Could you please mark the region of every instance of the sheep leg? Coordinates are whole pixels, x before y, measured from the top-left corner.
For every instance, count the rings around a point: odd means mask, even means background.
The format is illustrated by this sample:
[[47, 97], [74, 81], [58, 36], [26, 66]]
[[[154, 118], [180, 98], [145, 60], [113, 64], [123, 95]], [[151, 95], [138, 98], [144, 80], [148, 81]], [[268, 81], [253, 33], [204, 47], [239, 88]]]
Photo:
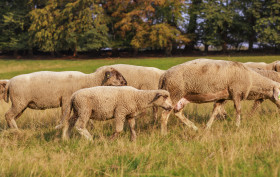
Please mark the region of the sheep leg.
[[215, 101], [213, 111], [211, 116], [209, 120], [206, 125], [206, 129], [210, 129], [213, 123], [215, 118], [220, 112], [218, 112], [222, 109], [220, 108], [223, 107], [223, 102], [224, 104], [225, 100], [220, 100], [216, 102]]
[[7, 112], [6, 111], [5, 118], [6, 120], [9, 128], [16, 129], [18, 129], [18, 127], [16, 123], [15, 119], [18, 119], [22, 114], [26, 108], [26, 106], [21, 106], [17, 107], [13, 105], [12, 106]]
[[[219, 111], [217, 115], [218, 116], [220, 116], [220, 119], [226, 119], [227, 117], [227, 113], [224, 106], [225, 106], [226, 100], [223, 102], [219, 104], [221, 104], [220, 109], [217, 110]], [[214, 105], [215, 107], [215, 102]]]
[[183, 109], [179, 110], [181, 111], [175, 113], [176, 118], [177, 117], [185, 124], [189, 127], [194, 129], [196, 132], [198, 129], [195, 125], [195, 124], [185, 117], [183, 113]]
[[61, 116], [59, 125], [56, 126], [55, 129], [61, 129], [63, 126], [63, 122], [64, 124], [65, 117], [70, 117], [71, 111], [71, 104], [70, 100], [64, 100], [62, 101], [61, 112]]
[[249, 115], [249, 116], [253, 116], [256, 111], [260, 106], [261, 104], [264, 100], [263, 99], [259, 99], [254, 101], [254, 105], [252, 106], [251, 111]]
[[91, 110], [87, 111], [89, 110], [81, 110], [81, 114], [80, 114], [78, 119], [77, 120], [75, 127], [80, 134], [80, 135], [84, 136], [87, 140], [92, 141], [93, 141], [93, 138], [86, 128], [86, 125], [89, 120], [89, 119], [91, 115]]
[[128, 118], [128, 122], [130, 127], [131, 135], [131, 139], [129, 140], [134, 141], [135, 141], [137, 136], [136, 134], [135, 127], [135, 119], [133, 118], [129, 119]]
[[162, 111], [161, 124], [161, 133], [162, 135], [166, 135], [167, 133], [167, 125], [168, 119], [171, 113], [171, 111], [164, 110]]
[[234, 103], [234, 106], [236, 110], [236, 126], [239, 127], [241, 122], [241, 116], [240, 118], [241, 110], [241, 101], [239, 96], [237, 96], [233, 99]]
[[75, 112], [70, 118], [69, 120], [65, 120], [62, 133], [62, 139], [65, 140], [69, 139], [70, 133], [76, 122], [78, 118], [78, 116]]
[[191, 102], [189, 101], [185, 98], [181, 98], [183, 99], [180, 99], [177, 103], [174, 108], [175, 116], [177, 117], [185, 124], [189, 127], [193, 128], [194, 130], [198, 130], [198, 129], [194, 124], [193, 122], [192, 122], [184, 116], [183, 112], [183, 108], [189, 103]]
[[153, 113], [154, 121], [156, 122], [158, 118], [158, 108], [159, 107], [155, 106], [153, 108]]
[[123, 131], [124, 124], [125, 120], [125, 116], [116, 116], [116, 129], [114, 133], [111, 137], [110, 139], [113, 140], [116, 138], [117, 138], [121, 131]]

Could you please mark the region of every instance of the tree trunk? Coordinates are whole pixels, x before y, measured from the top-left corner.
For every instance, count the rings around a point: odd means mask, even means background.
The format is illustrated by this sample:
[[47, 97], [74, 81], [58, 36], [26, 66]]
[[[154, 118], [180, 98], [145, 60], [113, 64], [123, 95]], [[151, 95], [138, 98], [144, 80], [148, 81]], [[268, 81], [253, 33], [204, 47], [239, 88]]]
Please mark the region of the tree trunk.
[[227, 43], [225, 41], [222, 45], [222, 49], [223, 53], [226, 53], [227, 51]]
[[171, 54], [172, 48], [172, 42], [169, 42], [165, 48], [165, 56], [169, 56], [168, 57], [172, 56], [172, 52]]
[[133, 48], [133, 57], [136, 57], [138, 54], [138, 48]]
[[55, 57], [55, 51], [51, 51], [51, 56], [54, 57]]
[[16, 48], [13, 52], [13, 55], [16, 59], [18, 56], [18, 50]]
[[251, 52], [252, 52], [253, 48], [253, 44], [254, 40], [253, 42], [252, 38], [250, 38], [249, 41], [248, 51]]
[[75, 45], [74, 50], [73, 57], [78, 57], [77, 47]]
[[208, 53], [209, 49], [208, 51], [209, 45], [205, 44], [203, 45], [205, 46], [204, 53], [207, 54], [208, 54]]
[[33, 57], [33, 50], [34, 49], [30, 48], [28, 50], [28, 55], [29, 57]]

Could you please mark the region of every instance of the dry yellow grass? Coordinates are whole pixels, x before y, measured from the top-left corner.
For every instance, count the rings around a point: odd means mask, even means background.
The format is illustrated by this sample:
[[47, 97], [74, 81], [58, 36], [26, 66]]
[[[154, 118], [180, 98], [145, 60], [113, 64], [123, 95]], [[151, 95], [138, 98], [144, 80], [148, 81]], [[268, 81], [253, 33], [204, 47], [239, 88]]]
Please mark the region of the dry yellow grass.
[[10, 105], [0, 100], [0, 176], [211, 176], [279, 176], [280, 162], [280, 121], [279, 111], [275, 105], [268, 101], [264, 102], [259, 110], [251, 118], [247, 114], [253, 102], [247, 101], [242, 102], [242, 120], [240, 129], [235, 127], [233, 103], [229, 102], [225, 107], [230, 117], [226, 120], [219, 120], [215, 121], [210, 131], [205, 132], [204, 128], [212, 110], [212, 103], [206, 104], [189, 104], [185, 109], [185, 113], [200, 129], [197, 133], [189, 129], [172, 115], [168, 125], [168, 136], [160, 136], [160, 123], [151, 119], [150, 112], [137, 120], [136, 130], [139, 135], [136, 142], [129, 142], [130, 133], [127, 125], [119, 138], [111, 142], [108, 137], [114, 132], [114, 121], [99, 122], [95, 121], [93, 127], [88, 127], [94, 138], [94, 142], [90, 143], [80, 137], [75, 130], [69, 142], [62, 142], [59, 135], [54, 129], [60, 115], [60, 109], [54, 109], [39, 111], [27, 109], [17, 122], [20, 129], [19, 132], [7, 129], [4, 115]]

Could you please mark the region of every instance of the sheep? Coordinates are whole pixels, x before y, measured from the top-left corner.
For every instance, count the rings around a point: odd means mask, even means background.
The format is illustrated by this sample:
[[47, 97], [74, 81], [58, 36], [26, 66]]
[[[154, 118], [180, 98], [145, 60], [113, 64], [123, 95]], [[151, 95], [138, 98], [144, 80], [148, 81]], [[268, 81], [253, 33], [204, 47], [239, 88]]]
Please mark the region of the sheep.
[[88, 88], [82, 89], [74, 93], [71, 98], [71, 110], [73, 110], [73, 114], [70, 118], [70, 114], [66, 115], [63, 129], [62, 138], [65, 140], [69, 138], [69, 134], [74, 125], [80, 134], [88, 140], [92, 141], [92, 137], [86, 128], [86, 125], [90, 118], [91, 119], [98, 120], [102, 121], [115, 118], [116, 123], [116, 128], [115, 132], [112, 136], [112, 139], [116, 138], [123, 129], [124, 124], [125, 120], [128, 120], [131, 132], [131, 141], [136, 140], [136, 133], [134, 129], [135, 123], [135, 117], [145, 109], [154, 106], [159, 106], [167, 110], [172, 110], [172, 105], [169, 92], [164, 90], [139, 90], [133, 87], [129, 86], [118, 87], [98, 86], [99, 87]]
[[[158, 86], [159, 80], [161, 76], [165, 71], [154, 67], [149, 67], [139, 66], [124, 64], [116, 64], [114, 65], [104, 66], [99, 69], [103, 69], [107, 67], [111, 67], [116, 69], [117, 70], [123, 75], [127, 82], [127, 85], [133, 87], [137, 89], [146, 90], [153, 90], [158, 89]], [[157, 120], [158, 107], [153, 107], [153, 114], [154, 120]]]
[[[250, 115], [252, 115], [254, 114], [256, 110], [264, 100], [265, 99], [271, 99], [268, 97], [263, 96], [265, 95], [259, 94], [249, 94], [247, 98], [247, 100], [255, 100], [253, 105], [251, 109]], [[280, 83], [280, 73], [277, 72], [272, 70], [253, 69], [252, 69], [254, 71], [261, 75], [270, 79], [276, 82]], [[224, 108], [224, 105], [222, 105], [219, 115], [223, 117], [226, 117], [227, 114]], [[280, 109], [280, 103], [279, 101], [275, 101], [277, 102], [274, 102], [279, 109]]]
[[6, 87], [7, 84], [9, 80], [0, 80], [0, 100], [4, 99], [4, 95]]
[[245, 66], [256, 69], [271, 70], [275, 71], [280, 72], [280, 61], [275, 61], [273, 62], [269, 64], [268, 64], [264, 62], [248, 62], [244, 63]]
[[[8, 83], [6, 87], [4, 100], [9, 101], [9, 96], [12, 103], [11, 108], [6, 112], [5, 117], [9, 127], [11, 128], [18, 129], [15, 119], [19, 118], [26, 108], [36, 109], [43, 110], [45, 109], [61, 107], [62, 115], [70, 111], [67, 103], [70, 102], [71, 94], [80, 89], [102, 85], [126, 85], [126, 81], [122, 75], [118, 71], [113, 68], [108, 68], [103, 70], [99, 70], [91, 74], [85, 74], [81, 72], [75, 71], [54, 72], [48, 71], [43, 71], [26, 74], [21, 75], [13, 77]], [[62, 127], [62, 124], [55, 127], [58, 128]]]
[[[269, 98], [274, 102], [278, 101], [279, 90], [280, 84], [269, 79], [249, 69], [239, 62], [205, 59], [197, 59], [173, 67], [167, 70], [162, 76], [159, 83], [159, 88], [169, 91], [171, 99], [173, 103], [175, 115], [188, 126], [193, 128], [195, 131], [199, 129], [189, 120], [184, 116], [183, 111], [184, 106], [189, 103], [198, 103], [215, 102], [213, 112], [206, 126], [208, 130], [211, 126], [215, 117], [218, 113], [220, 108], [225, 101], [226, 100], [233, 100], [236, 111], [236, 126], [240, 126], [240, 120], [241, 106], [240, 101], [247, 98], [250, 93], [252, 97], [255, 94], [263, 94], [264, 96]], [[166, 134], [167, 130], [167, 122], [171, 111], [163, 111], [162, 115], [161, 130], [162, 134]]]

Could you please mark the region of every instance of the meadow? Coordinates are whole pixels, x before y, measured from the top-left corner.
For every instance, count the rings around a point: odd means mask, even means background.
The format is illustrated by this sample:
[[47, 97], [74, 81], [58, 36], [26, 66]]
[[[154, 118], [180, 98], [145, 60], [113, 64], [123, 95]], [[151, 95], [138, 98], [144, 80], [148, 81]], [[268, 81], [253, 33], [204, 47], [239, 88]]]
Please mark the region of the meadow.
[[[216, 120], [210, 131], [204, 131], [205, 124], [208, 120], [212, 110], [213, 103], [201, 104], [188, 104], [184, 111], [186, 116], [197, 125], [200, 131], [196, 132], [188, 128], [173, 115], [169, 118], [168, 133], [165, 137], [160, 134], [160, 120], [152, 120], [150, 111], [136, 120], [137, 142], [129, 142], [130, 134], [127, 124], [119, 138], [113, 141], [108, 139], [114, 130], [114, 120], [102, 122], [95, 121], [93, 125], [88, 128], [94, 139], [93, 143], [88, 142], [80, 137], [78, 133], [74, 131], [70, 140], [66, 142], [61, 141], [59, 132], [54, 129], [60, 115], [60, 109], [53, 109], [40, 111], [27, 109], [17, 121], [20, 131], [8, 130], [4, 116], [10, 105], [1, 100], [0, 105], [0, 176], [137, 176], [268, 176], [280, 176], [280, 121], [279, 111], [276, 106], [269, 101], [265, 101], [253, 116], [249, 116], [250, 109], [253, 104], [253, 101], [242, 101], [241, 127], [236, 129], [234, 117], [235, 113], [232, 102], [226, 103], [226, 109], [229, 117], [225, 120]], [[90, 73], [100, 66], [122, 63], [146, 66], [152, 66], [162, 69], [166, 69], [170, 67], [199, 57], [173, 57], [169, 58], [141, 58], [119, 59], [75, 60], [0, 60], [0, 79], [7, 79], [20, 74], [43, 70], [58, 71], [75, 70]], [[229, 60], [244, 62], [251, 61], [257, 62], [262, 61], [269, 63], [280, 58], [279, 56], [211, 57], [206, 58]]]

